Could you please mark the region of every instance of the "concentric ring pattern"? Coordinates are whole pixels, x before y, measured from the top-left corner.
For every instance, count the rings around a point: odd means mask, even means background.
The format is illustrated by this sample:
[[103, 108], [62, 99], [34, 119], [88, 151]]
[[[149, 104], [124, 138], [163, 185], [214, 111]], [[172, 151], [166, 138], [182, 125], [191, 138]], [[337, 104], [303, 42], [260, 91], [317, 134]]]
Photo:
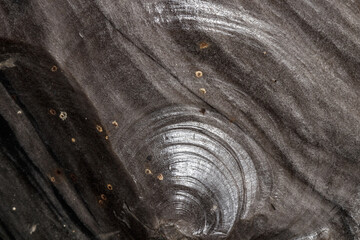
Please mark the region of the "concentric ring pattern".
[[226, 236], [238, 218], [244, 217], [249, 209], [257, 189], [257, 180], [255, 168], [250, 157], [241, 145], [232, 136], [237, 136], [235, 127], [220, 115], [211, 112], [201, 113], [198, 109], [190, 107], [170, 107], [149, 114], [136, 121], [123, 135], [123, 147], [122, 152], [126, 158], [126, 164], [140, 190], [141, 197], [152, 207], [158, 221], [158, 228], [169, 229], [176, 233], [191, 237], [198, 236]]

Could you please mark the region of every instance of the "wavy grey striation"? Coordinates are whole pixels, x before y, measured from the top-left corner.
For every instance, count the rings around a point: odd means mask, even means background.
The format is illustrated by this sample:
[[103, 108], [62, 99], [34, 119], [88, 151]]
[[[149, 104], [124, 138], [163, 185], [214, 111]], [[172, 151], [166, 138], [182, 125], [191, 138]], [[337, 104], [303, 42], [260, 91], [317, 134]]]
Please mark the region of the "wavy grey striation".
[[1, 0], [0, 5], [0, 180], [0, 239], [150, 239], [154, 240], [217, 239], [281, 240], [360, 239], [360, 119], [360, 57], [360, 2], [356, 0], [283, 0], [228, 0], [148, 0], [144, 1], [74, 0], [57, 1], [35, 0]]

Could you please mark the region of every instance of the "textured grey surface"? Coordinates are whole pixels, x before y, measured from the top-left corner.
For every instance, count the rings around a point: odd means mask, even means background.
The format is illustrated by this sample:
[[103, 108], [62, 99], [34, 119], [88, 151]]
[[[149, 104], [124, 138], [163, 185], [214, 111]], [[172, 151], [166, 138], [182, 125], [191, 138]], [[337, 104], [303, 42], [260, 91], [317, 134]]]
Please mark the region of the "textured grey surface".
[[[139, 1], [88, 1], [0, 0], [0, 111], [2, 124], [1, 143], [0, 236], [5, 239], [302, 239], [360, 239], [360, 137], [359, 65], [360, 41], [360, 1], [290, 1], [214, 1], [192, 0], [166, 1], [155, 0]], [[59, 118], [60, 111], [68, 113], [65, 121]]]

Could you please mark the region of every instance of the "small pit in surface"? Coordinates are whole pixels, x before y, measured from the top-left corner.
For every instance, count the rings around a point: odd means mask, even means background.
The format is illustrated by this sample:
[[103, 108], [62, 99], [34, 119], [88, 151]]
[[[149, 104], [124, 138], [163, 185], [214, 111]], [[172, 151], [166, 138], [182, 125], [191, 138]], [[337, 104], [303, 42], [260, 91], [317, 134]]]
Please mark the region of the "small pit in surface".
[[56, 67], [55, 65], [51, 67], [51, 71], [54, 72], [56, 72], [58, 70], [57, 65]]
[[203, 75], [202, 71], [196, 71], [195, 74], [196, 77], [199, 78], [203, 76]]

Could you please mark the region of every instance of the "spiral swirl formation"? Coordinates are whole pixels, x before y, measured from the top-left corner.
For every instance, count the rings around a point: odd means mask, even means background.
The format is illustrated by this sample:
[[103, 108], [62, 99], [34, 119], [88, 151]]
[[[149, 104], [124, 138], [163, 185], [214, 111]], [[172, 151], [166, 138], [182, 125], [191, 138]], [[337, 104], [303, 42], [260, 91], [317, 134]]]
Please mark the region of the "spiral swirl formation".
[[213, 113], [201, 114], [198, 109], [187, 107], [170, 107], [153, 113], [138, 120], [124, 135], [124, 144], [123, 153], [127, 159], [126, 164], [140, 190], [142, 198], [152, 207], [161, 227], [166, 229], [170, 227], [180, 234], [191, 237], [202, 236], [226, 236], [229, 232], [237, 219], [246, 215], [256, 191], [257, 185], [257, 180], [255, 168], [250, 157], [240, 144], [228, 134], [235, 136], [234, 131], [240, 131], [220, 115]]

